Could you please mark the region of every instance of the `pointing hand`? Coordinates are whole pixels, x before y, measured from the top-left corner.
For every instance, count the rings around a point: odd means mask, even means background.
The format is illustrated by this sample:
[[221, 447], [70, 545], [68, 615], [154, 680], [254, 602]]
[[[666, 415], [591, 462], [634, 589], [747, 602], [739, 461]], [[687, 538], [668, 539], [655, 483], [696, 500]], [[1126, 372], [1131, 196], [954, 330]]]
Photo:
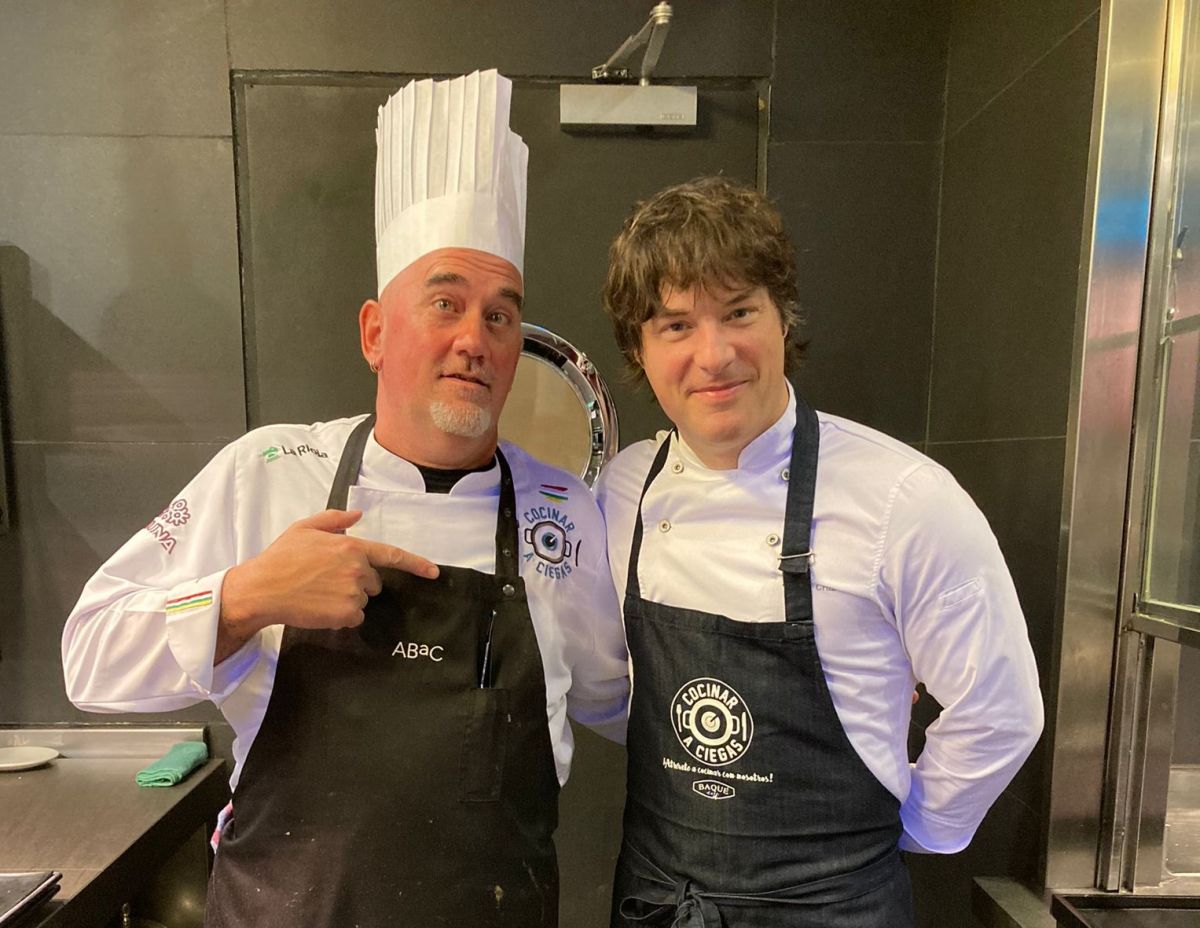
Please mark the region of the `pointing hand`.
[[431, 579], [437, 577], [438, 567], [427, 559], [391, 545], [348, 536], [343, 533], [361, 518], [361, 511], [325, 510], [291, 524], [265, 551], [225, 572], [215, 664], [231, 654], [262, 628], [275, 623], [305, 628], [340, 628], [361, 625], [367, 600], [383, 589], [377, 568], [393, 568]]

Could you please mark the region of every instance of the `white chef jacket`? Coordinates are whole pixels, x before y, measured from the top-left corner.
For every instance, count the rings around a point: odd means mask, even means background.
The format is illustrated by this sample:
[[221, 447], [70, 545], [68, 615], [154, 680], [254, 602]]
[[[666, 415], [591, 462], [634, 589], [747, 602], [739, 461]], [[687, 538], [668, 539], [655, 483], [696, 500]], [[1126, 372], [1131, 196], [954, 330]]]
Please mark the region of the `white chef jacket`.
[[[213, 666], [224, 571], [261, 552], [293, 522], [324, 510], [342, 448], [360, 417], [310, 425], [274, 425], [254, 430], [221, 450], [168, 507], [113, 555], [88, 582], [64, 629], [62, 649], [67, 695], [77, 707], [95, 712], [163, 712], [210, 700], [218, 705], [235, 732], [233, 786], [268, 708], [284, 626], [269, 626], [219, 665]], [[591, 491], [578, 479], [538, 461], [512, 444], [502, 443], [512, 473], [518, 510], [520, 567], [544, 667], [548, 722], [559, 781], [566, 782], [574, 745], [567, 715], [619, 741], [623, 737], [628, 690], [627, 657], [618, 607], [607, 565], [603, 523]], [[347, 534], [399, 546], [439, 563], [494, 573], [499, 467], [466, 474], [447, 494], [425, 493], [423, 479], [415, 465], [386, 451], [371, 435], [366, 446], [357, 484], [350, 489], [347, 507], [365, 513]], [[537, 543], [534, 528], [546, 521], [555, 523], [553, 550]]]
[[[816, 644], [835, 710], [854, 749], [878, 780], [901, 801], [902, 849], [952, 853], [966, 847], [986, 812], [1026, 759], [1041, 732], [1043, 717], [1036, 667], [1020, 605], [998, 545], [983, 515], [946, 469], [901, 442], [854, 422], [819, 412], [820, 442], [813, 525], [811, 573]], [[644, 537], [638, 567], [642, 596], [651, 601], [752, 622], [784, 620], [783, 578], [778, 568], [796, 404], [792, 393], [784, 416], [743, 450], [735, 470], [709, 470], [678, 435], [643, 504]], [[623, 450], [604, 470], [597, 493], [607, 522], [609, 557], [619, 595], [624, 595], [636, 507], [650, 465], [667, 432]], [[907, 762], [907, 740], [913, 687], [919, 680], [945, 709], [927, 729], [925, 748], [915, 766]]]

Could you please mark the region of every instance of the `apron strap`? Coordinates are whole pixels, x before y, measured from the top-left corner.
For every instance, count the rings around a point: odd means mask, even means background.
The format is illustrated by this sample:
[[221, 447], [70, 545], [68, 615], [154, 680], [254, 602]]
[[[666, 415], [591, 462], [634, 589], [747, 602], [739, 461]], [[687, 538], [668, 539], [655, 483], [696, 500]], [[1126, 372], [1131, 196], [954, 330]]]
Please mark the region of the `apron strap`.
[[[819, 424], [816, 414], [793, 386], [796, 403], [796, 422], [793, 434], [779, 569], [783, 575], [785, 598], [785, 622], [813, 622], [810, 563], [813, 557], [811, 539], [819, 447]], [[626, 595], [641, 598], [638, 564], [644, 530], [642, 506], [649, 487], [665, 465], [674, 431], [659, 448], [645, 480], [638, 503], [627, 571]]]
[[893, 849], [880, 858], [854, 871], [764, 893], [735, 893], [700, 889], [690, 880], [682, 879], [674, 881], [636, 849], [626, 843], [625, 848], [633, 853], [642, 865], [636, 872], [642, 886], [619, 902], [619, 914], [628, 922], [648, 928], [723, 928], [724, 924], [717, 902], [732, 910], [750, 910], [774, 907], [816, 907], [836, 904], [871, 892], [893, 877], [903, 866], [898, 849]]
[[375, 414], [371, 413], [353, 429], [344, 447], [329, 495], [326, 508], [331, 509], [345, 510], [348, 499], [349, 488], [356, 482], [366, 443], [371, 433], [375, 420]]
[[[501, 449], [497, 445], [496, 456], [500, 472], [496, 535], [496, 576], [510, 578], [519, 577], [518, 554], [518, 525], [516, 515], [515, 491], [510, 467]], [[326, 508], [344, 510], [348, 501], [349, 490], [356, 482], [366, 445], [376, 419], [373, 412], [354, 428], [346, 441], [330, 491]]]
[[819, 424], [815, 413], [802, 398], [798, 390], [794, 390], [796, 401], [796, 423], [793, 436], [784, 519], [784, 528], [779, 566], [783, 576], [785, 599], [785, 618], [787, 622], [812, 623], [813, 615], [810, 565], [814, 554], [811, 548], [812, 525], [819, 446]]
[[626, 897], [620, 902], [619, 913], [625, 922], [650, 928], [722, 928], [723, 922], [719, 911], [709, 894], [698, 892], [690, 881], [683, 881], [670, 888], [664, 887], [661, 891], [654, 889]]
[[518, 531], [514, 484], [509, 465], [499, 445], [496, 446], [496, 456], [500, 471], [499, 496], [496, 533], [496, 567], [495, 572], [498, 577], [514, 578], [519, 576], [518, 555], [517, 551]]
[[635, 518], [634, 532], [629, 557], [626, 586], [626, 596], [641, 597], [638, 573], [638, 563], [643, 536], [642, 505], [646, 494], [655, 477], [660, 473], [665, 464], [674, 432], [672, 431], [660, 447], [652, 463], [644, 483], [639, 500]]

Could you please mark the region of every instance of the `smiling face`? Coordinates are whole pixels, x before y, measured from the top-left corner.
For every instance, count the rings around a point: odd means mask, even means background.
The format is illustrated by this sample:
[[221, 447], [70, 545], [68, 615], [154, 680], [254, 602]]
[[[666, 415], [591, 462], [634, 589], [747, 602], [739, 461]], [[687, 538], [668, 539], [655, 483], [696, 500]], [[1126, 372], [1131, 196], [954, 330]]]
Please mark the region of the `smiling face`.
[[522, 278], [513, 265], [486, 252], [451, 247], [434, 251], [412, 263], [386, 286], [378, 301], [368, 300], [359, 313], [363, 355], [378, 371], [375, 436], [385, 448], [415, 463], [442, 468], [467, 468], [487, 462], [495, 449], [499, 416], [513, 380], [523, 344], [521, 329]]
[[659, 308], [641, 327], [639, 361], [659, 403], [689, 446], [710, 469], [735, 468], [742, 450], [781, 416], [789, 403], [784, 368], [786, 332], [779, 312], [764, 287], [725, 288], [716, 286], [677, 289], [663, 285]]

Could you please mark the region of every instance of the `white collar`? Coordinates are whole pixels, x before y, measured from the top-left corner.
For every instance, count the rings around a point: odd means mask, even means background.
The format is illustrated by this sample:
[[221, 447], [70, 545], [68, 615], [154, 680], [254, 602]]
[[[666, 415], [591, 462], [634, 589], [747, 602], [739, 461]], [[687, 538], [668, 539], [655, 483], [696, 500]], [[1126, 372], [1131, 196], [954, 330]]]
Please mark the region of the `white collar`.
[[[780, 417], [769, 427], [753, 439], [740, 453], [735, 472], [747, 476], [776, 472], [790, 462], [796, 418], [796, 397], [791, 385], [787, 383], [788, 403]], [[716, 475], [731, 474], [729, 470], [708, 468], [678, 433], [672, 437], [672, 452], [685, 466]]]
[[[367, 488], [396, 491], [425, 492], [424, 480], [418, 468], [411, 462], [389, 451], [378, 442], [372, 429], [365, 447], [360, 467], [358, 484]], [[499, 480], [499, 467], [494, 457], [492, 465], [486, 470], [466, 474], [450, 489], [450, 495], [495, 496], [498, 492]]]

